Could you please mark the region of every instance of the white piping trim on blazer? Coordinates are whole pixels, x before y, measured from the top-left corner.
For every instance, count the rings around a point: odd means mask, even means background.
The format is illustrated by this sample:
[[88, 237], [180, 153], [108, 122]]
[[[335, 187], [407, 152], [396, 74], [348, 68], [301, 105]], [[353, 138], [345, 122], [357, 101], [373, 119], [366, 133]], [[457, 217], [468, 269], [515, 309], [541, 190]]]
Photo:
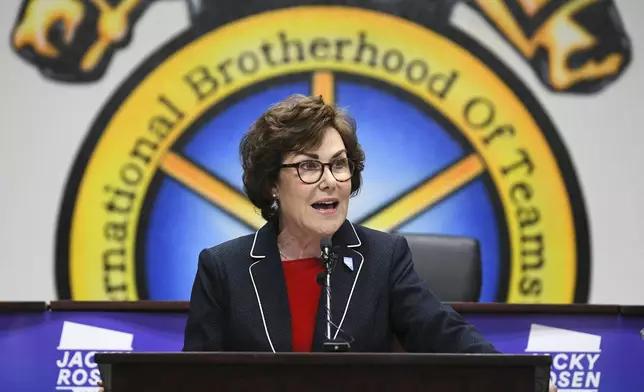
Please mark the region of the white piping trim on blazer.
[[[364, 257], [361, 253], [356, 250], [352, 250], [359, 254], [361, 258], [361, 262], [355, 277], [354, 280], [341, 320], [337, 327], [336, 332], [333, 339], [336, 339], [339, 332], [345, 319], [347, 312], [351, 302], [352, 296], [364, 262]], [[361, 241], [355, 229], [355, 228], [351, 222], [349, 222], [357, 240], [358, 240], [358, 243], [353, 245], [347, 245], [348, 248], [353, 248], [361, 246]]]
[[259, 231], [259, 230], [255, 233], [254, 237], [250, 252], [250, 256], [253, 258], [264, 258], [267, 256], [263, 255], [264, 256], [254, 255], [253, 253]]
[[[256, 295], [260, 309], [260, 312], [266, 335], [272, 350], [275, 354], [275, 350], [267, 326], [260, 297], [254, 279], [251, 268], [263, 260], [258, 260], [249, 267], [249, 272]], [[335, 333], [334, 338], [335, 339], [340, 331], [348, 310], [356, 284], [360, 274], [364, 261], [364, 257], [359, 251], [353, 250], [361, 256], [361, 262], [355, 278], [340, 322]], [[249, 255], [253, 258], [265, 259], [266, 255], [254, 255], [254, 249], [259, 231], [258, 229], [255, 234]], [[358, 235], [353, 224], [349, 222], [356, 238], [359, 242], [356, 244], [346, 246], [349, 248], [353, 248], [361, 246], [361, 240]]]
[[[355, 229], [355, 228], [351, 222], [349, 220], [349, 224], [350, 224], [356, 238], [358, 240], [358, 244], [352, 245], [348, 245], [346, 246], [350, 248], [357, 247], [361, 246], [361, 241]], [[364, 261], [364, 258], [363, 259]]]
[[337, 327], [336, 332], [334, 336], [334, 339], [336, 339], [338, 334], [341, 329], [351, 302], [352, 296], [364, 262], [364, 256], [359, 252], [355, 250], [353, 251], [359, 254], [361, 258], [361, 262], [352, 286], [341, 320]]
[[253, 242], [250, 253], [251, 258], [258, 258], [260, 259], [249, 266], [249, 273], [256, 295], [265, 332], [270, 346], [273, 353], [276, 353], [268, 330], [266, 320], [264, 315], [261, 301], [258, 290], [255, 283], [252, 271], [252, 267], [259, 263], [266, 256], [257, 256], [253, 254], [254, 249], [258, 233], [258, 230], [255, 234]]
[[268, 330], [262, 306], [260, 297], [256, 286], [252, 272], [252, 267], [256, 265], [258, 263], [262, 261], [263, 260], [258, 260], [249, 267], [249, 272], [251, 279], [256, 295], [260, 310], [260, 312], [266, 335], [270, 346], [273, 353], [275, 353], [275, 350]]

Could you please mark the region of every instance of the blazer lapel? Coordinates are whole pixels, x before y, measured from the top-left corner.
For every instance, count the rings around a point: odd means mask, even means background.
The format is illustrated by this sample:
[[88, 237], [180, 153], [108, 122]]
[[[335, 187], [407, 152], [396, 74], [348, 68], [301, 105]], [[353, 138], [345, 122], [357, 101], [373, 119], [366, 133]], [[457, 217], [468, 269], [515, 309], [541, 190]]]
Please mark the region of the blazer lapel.
[[[331, 328], [331, 339], [337, 338], [351, 343], [352, 338], [350, 330], [347, 330], [347, 320], [351, 319], [352, 310], [355, 309], [354, 294], [355, 288], [358, 284], [361, 269], [364, 259], [361, 253], [355, 249], [361, 245], [360, 241], [355, 230], [350, 222], [346, 221], [333, 238], [333, 244], [336, 249], [337, 258], [331, 274], [331, 312], [333, 324]], [[322, 351], [326, 335], [327, 322], [326, 317], [326, 293], [323, 285], [319, 302], [312, 351]]]
[[287, 352], [292, 351], [292, 341], [291, 320], [287, 290], [283, 269], [277, 246], [277, 230], [274, 224], [268, 223], [256, 233], [253, 245], [250, 254], [254, 260], [249, 268], [249, 272], [254, 288], [263, 325], [257, 326], [264, 331], [272, 352]]

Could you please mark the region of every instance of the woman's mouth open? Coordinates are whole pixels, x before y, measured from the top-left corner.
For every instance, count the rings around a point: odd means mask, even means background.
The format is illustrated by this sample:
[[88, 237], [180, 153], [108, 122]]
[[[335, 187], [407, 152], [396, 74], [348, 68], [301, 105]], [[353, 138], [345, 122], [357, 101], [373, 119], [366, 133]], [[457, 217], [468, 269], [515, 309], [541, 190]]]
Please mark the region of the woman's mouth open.
[[340, 201], [333, 199], [324, 200], [318, 201], [312, 204], [311, 205], [313, 209], [322, 214], [332, 214], [336, 212]]

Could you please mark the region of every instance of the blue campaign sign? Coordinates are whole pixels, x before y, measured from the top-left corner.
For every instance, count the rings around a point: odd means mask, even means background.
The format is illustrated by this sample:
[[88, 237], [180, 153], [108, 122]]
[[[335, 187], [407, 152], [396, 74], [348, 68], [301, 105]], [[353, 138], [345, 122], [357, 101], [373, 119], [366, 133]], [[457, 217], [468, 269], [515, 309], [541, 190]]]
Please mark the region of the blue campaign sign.
[[644, 319], [640, 317], [628, 320], [614, 315], [552, 315], [518, 314], [506, 315], [475, 314], [466, 316], [503, 353], [517, 353], [550, 354], [553, 358], [551, 380], [558, 388], [560, 392], [587, 392], [640, 391], [644, 381], [644, 374], [636, 368], [644, 362], [644, 342], [639, 332], [644, 326]]
[[0, 383], [2, 390], [15, 391], [92, 391], [100, 377], [97, 366], [93, 360], [95, 352], [144, 351], [148, 352], [161, 351], [180, 351], [183, 343], [183, 331], [186, 314], [125, 313], [111, 312], [44, 312], [42, 313], [28, 313], [0, 314]]
[[[56, 311], [32, 313], [0, 313], [0, 384], [4, 391], [63, 391], [94, 392], [99, 375], [93, 356], [97, 352], [109, 351], [162, 352], [176, 352], [182, 349], [186, 313]], [[467, 318], [503, 353], [518, 353], [549, 354], [553, 356], [551, 379], [561, 392], [639, 392], [644, 381], [641, 365], [644, 361], [644, 341], [642, 337], [644, 326], [644, 317], [626, 317], [613, 314], [586, 315], [576, 314], [465, 314]]]

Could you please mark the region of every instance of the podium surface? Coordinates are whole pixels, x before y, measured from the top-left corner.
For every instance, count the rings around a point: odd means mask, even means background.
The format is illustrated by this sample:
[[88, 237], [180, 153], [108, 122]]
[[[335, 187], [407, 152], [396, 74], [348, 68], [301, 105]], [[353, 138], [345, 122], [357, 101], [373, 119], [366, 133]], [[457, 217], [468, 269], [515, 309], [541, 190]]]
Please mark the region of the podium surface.
[[[551, 356], [533, 355], [474, 354], [358, 353], [116, 353], [97, 353], [95, 357], [107, 392], [125, 392], [147, 390], [160, 392], [169, 391], [304, 391], [430, 391], [445, 392], [504, 391], [511, 392], [536, 391], [536, 385], [544, 385], [538, 391], [546, 391], [551, 360]], [[540, 374], [545, 380], [537, 380]]]

